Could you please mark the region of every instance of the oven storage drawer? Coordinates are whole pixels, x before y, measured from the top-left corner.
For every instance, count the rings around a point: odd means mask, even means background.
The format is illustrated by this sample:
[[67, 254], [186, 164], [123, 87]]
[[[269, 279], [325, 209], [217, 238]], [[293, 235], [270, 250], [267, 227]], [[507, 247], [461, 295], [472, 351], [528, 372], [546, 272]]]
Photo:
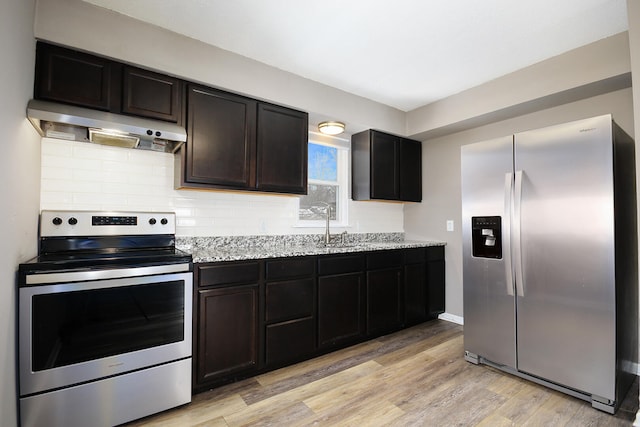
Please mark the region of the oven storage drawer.
[[[104, 380], [87, 383], [52, 392], [20, 398], [21, 427], [66, 427], [90, 425], [96, 427], [108, 427], [118, 425], [187, 403], [191, 402], [191, 359], [184, 359], [178, 361], [121, 375]], [[140, 399], [132, 399], [132, 396], [144, 396]]]

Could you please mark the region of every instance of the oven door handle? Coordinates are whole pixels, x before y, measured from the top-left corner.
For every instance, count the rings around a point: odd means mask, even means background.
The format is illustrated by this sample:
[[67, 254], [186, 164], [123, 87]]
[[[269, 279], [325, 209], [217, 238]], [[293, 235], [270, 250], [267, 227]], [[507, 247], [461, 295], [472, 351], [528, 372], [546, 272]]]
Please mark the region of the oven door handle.
[[89, 281], [120, 278], [135, 277], [151, 275], [174, 273], [187, 272], [191, 270], [191, 263], [181, 263], [179, 264], [171, 264], [143, 267], [91, 270], [35, 274], [27, 274], [25, 278], [26, 285], [35, 285], [61, 283], [83, 281]]

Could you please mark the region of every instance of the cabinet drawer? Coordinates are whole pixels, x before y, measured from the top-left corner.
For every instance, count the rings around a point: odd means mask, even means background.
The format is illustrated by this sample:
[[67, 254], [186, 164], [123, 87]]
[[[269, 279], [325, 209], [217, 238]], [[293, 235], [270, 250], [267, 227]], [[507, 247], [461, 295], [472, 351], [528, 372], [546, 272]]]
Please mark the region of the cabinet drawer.
[[314, 274], [315, 258], [311, 257], [301, 257], [301, 258], [267, 261], [266, 264], [266, 280], [277, 280], [303, 276], [311, 276]]
[[314, 282], [312, 278], [281, 282], [266, 283], [266, 322], [272, 322], [307, 316], [312, 316], [313, 310]]
[[364, 271], [365, 267], [365, 257], [361, 254], [355, 254], [357, 255], [335, 256], [320, 258], [318, 262], [318, 275], [320, 276], [341, 274], [355, 272]]
[[306, 318], [267, 326], [266, 331], [266, 365], [273, 365], [295, 360], [312, 353], [315, 349], [314, 322], [312, 318]]
[[426, 262], [426, 248], [410, 248], [408, 249], [404, 249], [404, 263], [407, 264], [423, 263]]
[[243, 262], [241, 263], [225, 263], [202, 266], [198, 266], [198, 285], [202, 287], [207, 286], [212, 286], [226, 284], [255, 283], [259, 280], [260, 274], [260, 262]]
[[402, 265], [403, 255], [401, 250], [391, 250], [385, 251], [374, 252], [367, 254], [367, 270], [378, 269], [383, 269], [387, 268], [398, 267]]
[[426, 252], [427, 260], [429, 261], [444, 260], [445, 258], [445, 253], [444, 246], [432, 246], [426, 248]]

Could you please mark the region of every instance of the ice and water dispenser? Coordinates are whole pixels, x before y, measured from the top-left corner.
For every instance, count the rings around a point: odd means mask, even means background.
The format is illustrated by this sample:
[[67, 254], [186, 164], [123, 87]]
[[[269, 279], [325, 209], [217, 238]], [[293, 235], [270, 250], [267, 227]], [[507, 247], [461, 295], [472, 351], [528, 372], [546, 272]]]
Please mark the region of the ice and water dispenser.
[[485, 216], [483, 217], [472, 217], [472, 256], [482, 258], [489, 258], [502, 259], [501, 216]]

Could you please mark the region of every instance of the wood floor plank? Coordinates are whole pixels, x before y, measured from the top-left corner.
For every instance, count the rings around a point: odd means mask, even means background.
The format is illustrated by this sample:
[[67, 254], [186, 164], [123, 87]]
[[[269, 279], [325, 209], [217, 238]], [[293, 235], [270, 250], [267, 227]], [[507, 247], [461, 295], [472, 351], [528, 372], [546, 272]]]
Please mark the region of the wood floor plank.
[[236, 413], [240, 413], [248, 407], [243, 399], [237, 394], [212, 400], [195, 398], [190, 405], [186, 406], [184, 410], [177, 409], [172, 411], [166, 411], [150, 419], [144, 419], [138, 422], [131, 423], [129, 426], [144, 426], [151, 425], [159, 427], [179, 427], [200, 425], [204, 423], [207, 425], [226, 425], [220, 423], [223, 416]]
[[[282, 413], [294, 402], [304, 403], [304, 399], [308, 397], [320, 395], [327, 391], [333, 390], [345, 383], [351, 383], [362, 377], [371, 374], [382, 367], [374, 361], [369, 361], [335, 374], [270, 397], [256, 402], [250, 405], [244, 411], [224, 417], [229, 425], [250, 425], [257, 422], [262, 418], [268, 416], [273, 412]], [[307, 416], [312, 416], [312, 413], [308, 413]]]
[[445, 321], [431, 321], [411, 328], [269, 373], [195, 395], [191, 404], [131, 423], [126, 426], [197, 427], [274, 426], [298, 427], [315, 426], [476, 426], [489, 427], [512, 426], [615, 426], [630, 426], [638, 407], [638, 387], [637, 380], [615, 417], [594, 409], [588, 403], [484, 365], [474, 365], [464, 360], [463, 327]]
[[335, 352], [326, 354], [313, 359], [301, 362], [283, 369], [277, 370], [260, 375], [256, 379], [262, 386], [267, 386], [293, 378], [299, 377], [303, 377], [313, 381], [321, 377], [327, 376], [333, 373], [355, 365], [354, 358], [358, 358], [363, 354], [374, 352], [384, 344], [376, 340], [372, 340]]
[[527, 427], [550, 426], [565, 426], [574, 416], [581, 406], [581, 402], [575, 399], [566, 399], [565, 396], [557, 392], [553, 392], [548, 400], [541, 405], [522, 425]]
[[305, 419], [313, 415], [312, 411], [302, 402], [298, 401], [291, 401], [287, 402], [279, 400], [276, 405], [262, 405], [258, 408], [250, 408], [250, 412], [245, 412], [233, 414], [223, 417], [229, 427], [260, 426], [288, 426], [296, 424], [297, 420]]
[[552, 391], [541, 386], [531, 383], [526, 383], [512, 398], [507, 400], [498, 410], [497, 413], [509, 419], [517, 425], [521, 425], [525, 422], [551, 397]]

